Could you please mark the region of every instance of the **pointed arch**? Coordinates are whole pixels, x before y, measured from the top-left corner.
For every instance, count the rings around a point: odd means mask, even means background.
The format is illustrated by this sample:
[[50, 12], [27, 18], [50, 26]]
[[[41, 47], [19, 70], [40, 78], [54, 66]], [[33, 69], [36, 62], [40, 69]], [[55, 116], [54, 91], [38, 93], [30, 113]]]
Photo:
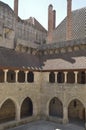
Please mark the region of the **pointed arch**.
[[76, 120], [74, 119], [79, 120], [83, 120], [84, 122], [85, 118], [85, 108], [83, 104], [80, 100], [75, 98], [76, 99], [74, 99], [69, 103], [68, 108], [68, 116], [69, 120]]
[[15, 103], [12, 101], [14, 100], [8, 99], [4, 101], [1, 106], [0, 111], [0, 123], [2, 123], [15, 120], [16, 110]]
[[28, 96], [27, 99], [26, 97], [22, 103], [21, 108], [21, 118], [25, 118], [33, 115], [33, 105], [32, 101]]
[[53, 98], [52, 98], [49, 104], [49, 116], [58, 117], [63, 117], [63, 106], [61, 101], [56, 97], [55, 97]]

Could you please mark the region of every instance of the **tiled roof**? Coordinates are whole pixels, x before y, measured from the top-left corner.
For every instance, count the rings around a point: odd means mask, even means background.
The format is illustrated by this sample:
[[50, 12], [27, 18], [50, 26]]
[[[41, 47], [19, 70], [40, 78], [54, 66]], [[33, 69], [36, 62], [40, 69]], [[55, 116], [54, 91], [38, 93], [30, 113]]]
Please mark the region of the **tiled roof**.
[[71, 52], [61, 53], [54, 55], [43, 56], [43, 63], [44, 65], [42, 69], [45, 70], [64, 70], [69, 69], [67, 70], [71, 69], [69, 70], [74, 69], [86, 69], [86, 50], [78, 50], [80, 51], [75, 51]]
[[4, 48], [0, 48], [0, 67], [6, 67], [21, 68], [37, 70], [56, 70], [73, 69], [86, 69], [86, 50], [82, 50], [71, 52], [61, 53], [53, 55], [41, 56], [40, 58], [37, 56], [32, 55], [30, 54], [17, 52], [11, 49]]
[[23, 21], [26, 21], [32, 25], [37, 29], [46, 33], [47, 33], [47, 30], [37, 21], [34, 17], [30, 17], [29, 19]]
[[9, 67], [13, 68], [11, 67], [16, 68], [24, 68], [28, 69], [26, 68], [40, 69], [42, 65], [41, 64], [39, 58], [39, 57], [29, 54], [25, 53], [17, 52], [11, 49], [4, 48], [0, 48], [0, 66], [3, 67]]
[[[72, 12], [72, 39], [80, 39], [86, 37], [86, 6], [85, 8], [79, 9]], [[66, 23], [67, 17], [58, 25], [53, 34], [53, 42], [66, 41]]]

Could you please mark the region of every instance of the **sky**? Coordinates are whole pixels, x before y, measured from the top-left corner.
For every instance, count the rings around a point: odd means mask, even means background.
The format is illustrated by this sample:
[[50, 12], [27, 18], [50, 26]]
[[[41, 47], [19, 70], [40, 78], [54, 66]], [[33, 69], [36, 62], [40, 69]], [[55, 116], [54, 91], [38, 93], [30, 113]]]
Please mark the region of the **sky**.
[[[57, 10], [56, 11], [56, 26], [66, 17], [67, 11], [67, 0], [19, 0], [19, 14], [18, 14], [20, 18], [24, 19], [28, 19], [30, 17], [35, 17], [47, 30], [48, 22], [48, 8], [49, 4], [52, 4], [53, 5], [53, 9]], [[75, 10], [81, 8], [86, 7], [86, 0], [72, 0], [72, 10]], [[13, 9], [14, 7], [14, 0], [0, 0], [1, 1], [5, 2], [7, 4]]]

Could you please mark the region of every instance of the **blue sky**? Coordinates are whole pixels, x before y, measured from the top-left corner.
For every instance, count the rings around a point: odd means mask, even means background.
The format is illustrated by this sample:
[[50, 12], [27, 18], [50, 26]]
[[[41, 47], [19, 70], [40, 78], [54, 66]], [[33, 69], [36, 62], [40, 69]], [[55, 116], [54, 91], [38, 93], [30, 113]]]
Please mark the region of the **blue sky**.
[[[23, 19], [27, 19], [31, 16], [34, 17], [47, 29], [48, 18], [47, 19], [48, 13], [48, 8], [49, 4], [52, 4], [53, 5], [53, 9], [57, 10], [56, 11], [56, 26], [64, 19], [67, 13], [67, 0], [19, 0], [19, 16]], [[86, 7], [86, 0], [72, 0], [72, 10], [74, 10], [84, 7]], [[14, 0], [0, 0], [8, 4], [13, 10], [14, 5], [13, 7], [14, 4]]]

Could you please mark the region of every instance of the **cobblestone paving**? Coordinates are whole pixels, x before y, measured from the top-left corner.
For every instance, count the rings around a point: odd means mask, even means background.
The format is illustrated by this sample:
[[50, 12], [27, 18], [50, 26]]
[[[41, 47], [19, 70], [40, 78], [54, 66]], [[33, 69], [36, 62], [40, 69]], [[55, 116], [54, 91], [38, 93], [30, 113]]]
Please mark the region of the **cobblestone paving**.
[[18, 128], [8, 129], [11, 130], [85, 130], [84, 126], [79, 125], [75, 124], [71, 124], [71, 123], [65, 125], [61, 124], [48, 121], [35, 121], [37, 122], [32, 122], [28, 124], [22, 126], [16, 127]]

